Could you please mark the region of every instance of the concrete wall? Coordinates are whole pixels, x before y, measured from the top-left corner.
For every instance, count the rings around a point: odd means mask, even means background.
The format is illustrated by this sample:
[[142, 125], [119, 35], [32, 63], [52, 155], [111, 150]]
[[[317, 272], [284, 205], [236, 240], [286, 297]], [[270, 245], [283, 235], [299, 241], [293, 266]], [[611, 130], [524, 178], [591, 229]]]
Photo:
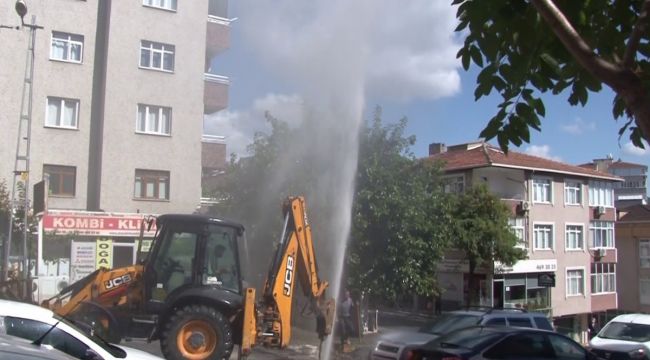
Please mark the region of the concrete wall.
[[[171, 212], [193, 212], [199, 203], [201, 194], [201, 138], [203, 130], [206, 53], [206, 36], [208, 24], [208, 1], [179, 2], [177, 12], [142, 6], [142, 2], [112, 1], [109, 30], [103, 136], [101, 159], [101, 183], [99, 208], [106, 211], [158, 213]], [[29, 12], [25, 19], [29, 23], [32, 14], [37, 15], [37, 23], [45, 28], [37, 31], [36, 45], [31, 152], [31, 184], [41, 180], [43, 164], [76, 166], [76, 193], [74, 197], [50, 198], [49, 207], [60, 209], [86, 209], [89, 169], [89, 149], [97, 144], [90, 132], [94, 64], [98, 1], [60, 0], [54, 1], [37, 0], [28, 2]], [[2, 94], [0, 118], [0, 180], [5, 180], [11, 186], [24, 76], [29, 30], [0, 29], [0, 35], [3, 45], [3, 54], [0, 58], [0, 90]], [[133, 199], [135, 168], [170, 171], [170, 201], [143, 201]], [[70, 130], [44, 127], [47, 95], [80, 99], [78, 129]], [[172, 107], [171, 136], [136, 134], [137, 103]], [[175, 68], [173, 74], [139, 68], [140, 40], [148, 40], [175, 45]], [[48, 59], [52, 30], [84, 35], [83, 64], [59, 62]], [[20, 24], [20, 20], [11, 5], [0, 8], [0, 23], [4, 25]], [[211, 41], [224, 41], [223, 36]], [[218, 28], [228, 30], [226, 25]]]
[[640, 269], [639, 246], [639, 240], [644, 239], [650, 239], [650, 222], [646, 221], [628, 223], [622, 222], [616, 224], [616, 246], [621, 259], [626, 259], [617, 265], [617, 287], [619, 309], [632, 312], [650, 312], [650, 305], [641, 304], [639, 284], [641, 278], [650, 279], [650, 269]]
[[[109, 187], [103, 186], [101, 197], [102, 208], [107, 211], [139, 211], [147, 213], [176, 211], [189, 212], [194, 210], [200, 197], [201, 156], [201, 137], [202, 133], [205, 38], [208, 2], [179, 2], [177, 13], [142, 6], [135, 2], [114, 1], [112, 13], [121, 15], [112, 17], [109, 48], [103, 158], [113, 160], [104, 162], [102, 169], [102, 184], [113, 184]], [[170, 171], [170, 201], [133, 201], [135, 169], [142, 169]], [[172, 117], [171, 136], [161, 136], [136, 134], [135, 128], [138, 103], [172, 107]], [[147, 40], [175, 45], [175, 67], [173, 73], [149, 70], [139, 68], [140, 40]], [[119, 47], [124, 51], [110, 51]]]
[[[36, 15], [36, 24], [45, 27], [36, 33], [33, 88], [30, 179], [31, 186], [42, 179], [43, 164], [76, 166], [76, 197], [50, 197], [49, 207], [62, 208], [85, 208], [85, 202], [88, 156], [91, 95], [94, 53], [95, 27], [97, 12], [97, 2], [63, 0], [54, 2], [42, 0], [30, 2], [25, 22], [30, 23], [32, 15]], [[25, 62], [30, 30], [24, 29], [18, 31], [2, 29], [0, 33], [3, 45], [3, 54], [0, 58], [0, 90], [3, 94], [2, 105], [3, 110], [0, 116], [0, 180], [4, 178], [11, 187], [24, 79]], [[79, 99], [79, 110], [78, 129], [74, 130], [45, 127], [47, 96]], [[84, 35], [83, 59], [81, 64], [50, 60], [50, 49], [52, 30]], [[20, 19], [14, 12], [13, 6], [4, 6], [0, 21], [3, 25], [20, 23]]]

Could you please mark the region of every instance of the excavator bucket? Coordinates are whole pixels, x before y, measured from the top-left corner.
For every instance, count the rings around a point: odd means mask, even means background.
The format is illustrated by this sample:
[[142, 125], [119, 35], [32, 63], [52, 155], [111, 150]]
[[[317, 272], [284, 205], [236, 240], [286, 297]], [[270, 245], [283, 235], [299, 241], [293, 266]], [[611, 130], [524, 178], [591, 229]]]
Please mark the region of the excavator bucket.
[[323, 340], [327, 336], [331, 334], [333, 326], [335, 313], [335, 303], [334, 299], [329, 298], [323, 303], [320, 308], [320, 314], [317, 318], [317, 332], [320, 340]]

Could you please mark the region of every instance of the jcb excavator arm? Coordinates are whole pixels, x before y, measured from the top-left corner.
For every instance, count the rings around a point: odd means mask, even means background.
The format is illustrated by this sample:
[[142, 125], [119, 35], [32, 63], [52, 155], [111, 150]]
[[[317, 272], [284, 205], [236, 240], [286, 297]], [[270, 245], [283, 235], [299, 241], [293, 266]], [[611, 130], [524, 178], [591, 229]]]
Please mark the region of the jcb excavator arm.
[[283, 232], [280, 244], [276, 250], [259, 303], [255, 305], [255, 289], [247, 289], [245, 294], [244, 319], [242, 343], [242, 354], [247, 355], [255, 343], [261, 343], [268, 346], [282, 348], [288, 345], [291, 337], [291, 318], [295, 281], [296, 277], [300, 283], [304, 294], [310, 300], [311, 310], [317, 315], [317, 331], [321, 340], [331, 333], [334, 314], [334, 299], [325, 299], [325, 291], [328, 286], [328, 282], [319, 280], [317, 263], [314, 250], [310, 225], [307, 216], [304, 197], [289, 197], [283, 205], [283, 211], [285, 218]]

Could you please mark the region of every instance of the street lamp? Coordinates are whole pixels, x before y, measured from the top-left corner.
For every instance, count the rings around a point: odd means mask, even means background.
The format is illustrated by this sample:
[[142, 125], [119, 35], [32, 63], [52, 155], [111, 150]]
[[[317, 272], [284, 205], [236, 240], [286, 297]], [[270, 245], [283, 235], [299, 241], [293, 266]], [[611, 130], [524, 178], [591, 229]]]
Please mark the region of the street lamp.
[[24, 0], [18, 0], [17, 2], [16, 0], [15, 9], [16, 13], [21, 17], [21, 22], [24, 26], [24, 17], [27, 13], [27, 7]]
[[[9, 258], [11, 251], [11, 246], [13, 235], [13, 219], [17, 202], [16, 195], [16, 177], [20, 175], [23, 177], [24, 189], [24, 222], [22, 231], [23, 233], [23, 276], [25, 283], [23, 284], [24, 296], [27, 296], [27, 289], [29, 288], [26, 281], [29, 277], [29, 260], [27, 252], [28, 219], [29, 209], [29, 181], [30, 159], [31, 123], [32, 109], [35, 37], [36, 30], [44, 28], [35, 24], [36, 17], [32, 15], [32, 20], [31, 24], [24, 24], [24, 17], [27, 13], [27, 7], [24, 0], [17, 0], [15, 6], [16, 13], [20, 16], [22, 27], [26, 27], [30, 29], [30, 39], [28, 47], [23, 90], [22, 96], [16, 154], [12, 192], [11, 205], [9, 216], [8, 236], [6, 238], [6, 242], [3, 247], [4, 257], [2, 267], [2, 282], [8, 278], [9, 268]], [[19, 161], [24, 161], [24, 169], [19, 171], [18, 167]], [[24, 146], [24, 154], [20, 153], [22, 141], [25, 141]], [[26, 134], [23, 134], [23, 122], [26, 122]]]

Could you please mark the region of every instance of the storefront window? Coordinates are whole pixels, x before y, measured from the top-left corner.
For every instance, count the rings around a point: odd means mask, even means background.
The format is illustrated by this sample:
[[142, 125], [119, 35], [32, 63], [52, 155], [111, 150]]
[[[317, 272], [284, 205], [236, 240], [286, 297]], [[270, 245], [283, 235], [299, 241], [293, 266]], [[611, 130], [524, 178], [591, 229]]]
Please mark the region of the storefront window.
[[526, 303], [526, 292], [525, 285], [518, 285], [514, 286], [507, 286], [505, 293], [505, 307], [523, 308]]
[[527, 291], [527, 309], [536, 311], [541, 310], [545, 310], [550, 308], [550, 295], [549, 288], [529, 288]]
[[[533, 311], [548, 312], [551, 308], [550, 288], [539, 286], [538, 280], [540, 273], [530, 273], [528, 274], [520, 274], [504, 275], [502, 279], [499, 277], [495, 277], [494, 288], [494, 306], [508, 308], [521, 308]], [[503, 303], [501, 303], [501, 296], [503, 296]]]

